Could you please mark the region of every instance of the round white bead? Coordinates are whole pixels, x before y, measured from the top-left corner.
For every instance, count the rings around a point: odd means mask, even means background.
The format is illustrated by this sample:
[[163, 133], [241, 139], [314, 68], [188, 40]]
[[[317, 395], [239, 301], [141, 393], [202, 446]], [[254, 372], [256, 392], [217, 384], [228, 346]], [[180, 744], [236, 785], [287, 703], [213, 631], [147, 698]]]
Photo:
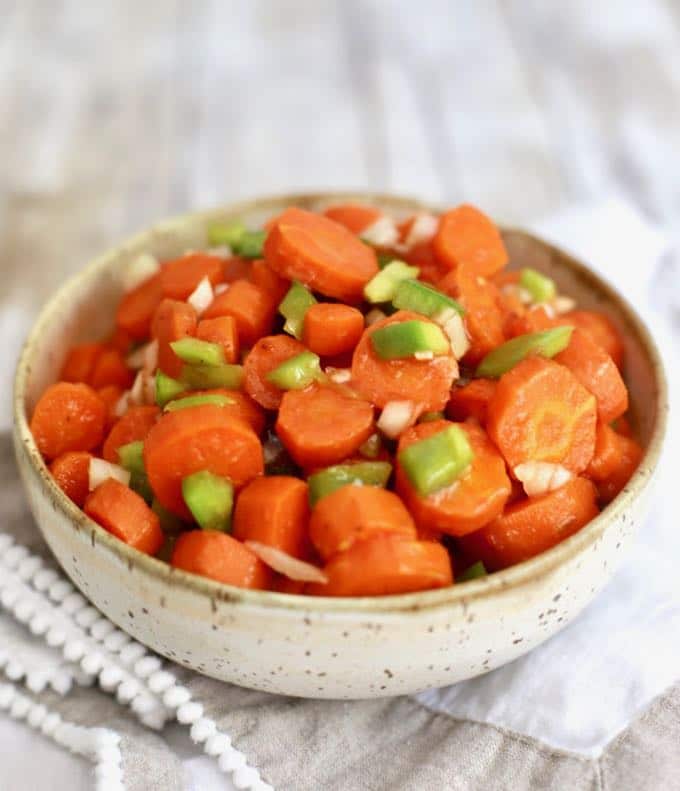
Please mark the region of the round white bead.
[[214, 757], [220, 755], [231, 748], [231, 739], [225, 734], [218, 732], [209, 737], [205, 744], [204, 750], [207, 754]]
[[202, 717], [203, 713], [203, 706], [199, 703], [192, 701], [184, 704], [178, 708], [176, 717], [178, 722], [186, 725], [194, 723]]
[[190, 737], [195, 743], [199, 743], [205, 741], [213, 735], [216, 731], [216, 724], [214, 720], [203, 717], [193, 723], [190, 732]]
[[174, 686], [166, 691], [163, 697], [163, 703], [169, 708], [177, 708], [187, 702], [191, 699], [191, 693], [185, 687], [179, 686]]
[[246, 760], [244, 755], [240, 752], [234, 749], [225, 751], [221, 754], [218, 760], [218, 765], [221, 771], [226, 772], [234, 772], [246, 765]]

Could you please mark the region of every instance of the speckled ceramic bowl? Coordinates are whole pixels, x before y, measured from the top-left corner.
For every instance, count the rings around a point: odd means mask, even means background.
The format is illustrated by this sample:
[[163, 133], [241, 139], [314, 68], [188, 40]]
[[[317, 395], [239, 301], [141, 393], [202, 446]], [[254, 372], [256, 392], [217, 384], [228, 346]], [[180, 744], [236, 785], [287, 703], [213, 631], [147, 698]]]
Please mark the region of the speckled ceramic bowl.
[[570, 623], [608, 581], [643, 518], [664, 433], [667, 398], [661, 361], [646, 328], [628, 304], [585, 266], [546, 243], [518, 230], [503, 233], [514, 265], [531, 265], [555, 278], [562, 292], [574, 296], [581, 305], [606, 311], [625, 333], [627, 377], [640, 436], [647, 449], [643, 462], [619, 497], [577, 534], [537, 558], [485, 578], [434, 591], [380, 598], [324, 599], [238, 589], [178, 571], [119, 542], [75, 507], [54, 484], [32, 440], [27, 421], [40, 394], [57, 376], [68, 345], [110, 331], [115, 305], [121, 294], [121, 269], [142, 250], [164, 259], [206, 245], [206, 224], [213, 219], [241, 218], [255, 226], [290, 204], [313, 208], [352, 198], [377, 204], [398, 217], [424, 207], [414, 200], [378, 195], [290, 195], [253, 201], [163, 222], [97, 259], [56, 294], [39, 316], [21, 355], [15, 382], [15, 428], [16, 453], [32, 511], [45, 538], [65, 572], [92, 602], [124, 630], [162, 655], [199, 672], [243, 686], [306, 697], [353, 698], [396, 695], [444, 685], [483, 673], [521, 656]]

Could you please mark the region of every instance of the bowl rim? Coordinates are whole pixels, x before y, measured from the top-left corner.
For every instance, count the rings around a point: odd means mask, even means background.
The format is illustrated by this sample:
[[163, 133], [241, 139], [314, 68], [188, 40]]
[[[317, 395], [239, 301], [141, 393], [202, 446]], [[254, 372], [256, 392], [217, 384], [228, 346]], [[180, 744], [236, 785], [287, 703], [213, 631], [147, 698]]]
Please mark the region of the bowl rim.
[[175, 569], [166, 562], [140, 552], [117, 539], [92, 520], [68, 498], [54, 482], [30, 432], [25, 406], [25, 392], [35, 345], [62, 303], [85, 282], [110, 266], [122, 250], [129, 246], [143, 245], [153, 234], [188, 224], [204, 223], [224, 216], [262, 210], [280, 210], [288, 205], [317, 205], [321, 203], [361, 201], [404, 210], [442, 212], [442, 207], [408, 196], [366, 191], [318, 192], [269, 195], [231, 203], [205, 210], [187, 213], [157, 222], [96, 257], [63, 284], [42, 307], [23, 345], [15, 372], [13, 401], [15, 450], [27, 459], [30, 471], [37, 479], [45, 495], [73, 524], [76, 530], [84, 530], [123, 564], [172, 589], [181, 588], [184, 593], [208, 598], [212, 606], [218, 600], [257, 609], [276, 610], [292, 616], [331, 617], [335, 614], [371, 616], [401, 615], [462, 605], [465, 610], [471, 602], [489, 598], [499, 592], [521, 587], [548, 576], [573, 557], [597, 542], [610, 524], [618, 519], [646, 489], [659, 461], [666, 429], [669, 406], [668, 386], [660, 353], [648, 328], [626, 298], [585, 264], [553, 244], [526, 231], [512, 227], [501, 227], [504, 233], [514, 233], [539, 242], [555, 254], [578, 276], [591, 281], [633, 331], [650, 362], [656, 378], [656, 422], [645, 453], [637, 469], [620, 494], [583, 528], [556, 546], [530, 559], [485, 577], [439, 589], [378, 597], [315, 597], [239, 588]]

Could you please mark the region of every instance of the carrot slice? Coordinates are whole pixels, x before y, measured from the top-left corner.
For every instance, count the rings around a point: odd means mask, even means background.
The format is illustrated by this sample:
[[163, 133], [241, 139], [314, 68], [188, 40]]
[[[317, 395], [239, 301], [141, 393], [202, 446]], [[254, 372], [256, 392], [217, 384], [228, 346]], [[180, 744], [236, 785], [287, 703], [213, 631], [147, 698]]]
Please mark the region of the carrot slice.
[[461, 267], [452, 271], [438, 283], [438, 288], [458, 300], [465, 310], [464, 323], [470, 339], [470, 347], [463, 360], [472, 365], [478, 363], [487, 353], [505, 341], [504, 325], [505, 317], [501, 307], [502, 301], [500, 293], [495, 285], [467, 267]]
[[539, 305], [526, 310], [522, 313], [517, 313], [508, 317], [505, 326], [506, 333], [510, 339], [521, 335], [534, 333], [555, 327], [561, 325], [568, 325], [568, 323], [559, 321], [550, 317], [543, 306]]
[[236, 418], [221, 407], [213, 405], [204, 405], [166, 413], [149, 431], [144, 444], [144, 464], [150, 484], [157, 498], [166, 509], [187, 520], [191, 517], [182, 497], [181, 484], [183, 477], [204, 469], [228, 479], [238, 488], [263, 472], [262, 446], [253, 430], [241, 420]]
[[450, 398], [446, 408], [446, 414], [452, 421], [463, 421], [469, 418], [475, 418], [482, 426], [486, 424], [489, 403], [494, 395], [497, 383], [493, 380], [481, 378], [473, 380], [462, 386], [454, 386], [451, 391]]
[[243, 588], [267, 589], [272, 575], [263, 562], [249, 549], [240, 542], [225, 533], [207, 530], [195, 530], [182, 533], [177, 540], [171, 558], [171, 566], [227, 584]]
[[115, 348], [125, 356], [129, 353], [133, 340], [127, 332], [118, 327], [117, 327], [107, 340], [106, 345], [111, 348]]
[[[459, 425], [465, 432], [474, 454], [469, 471], [448, 487], [425, 497], [419, 496], [399, 463], [397, 467], [396, 478], [396, 489], [411, 512], [419, 529], [437, 530], [456, 536], [461, 536], [477, 529], [500, 514], [511, 492], [511, 484], [506, 472], [504, 461], [483, 430], [476, 423], [468, 422]], [[419, 424], [404, 432], [400, 439], [398, 453], [413, 443], [431, 436], [452, 425], [449, 421], [440, 420]]]
[[471, 205], [463, 204], [441, 215], [439, 226], [433, 241], [434, 251], [438, 258], [451, 269], [465, 266], [473, 275], [490, 276], [502, 269], [508, 263], [508, 255], [500, 233], [492, 221], [483, 213]]
[[395, 253], [395, 258], [403, 260], [412, 266], [416, 266], [420, 269], [419, 279], [427, 282], [433, 285], [437, 285], [442, 278], [450, 271], [447, 266], [441, 263], [434, 253], [432, 241], [428, 241], [416, 245], [407, 251]]
[[152, 336], [158, 340], [158, 367], [167, 375], [173, 378], [178, 378], [181, 373], [183, 364], [171, 347], [171, 343], [181, 338], [194, 335], [197, 325], [197, 315], [195, 309], [189, 304], [164, 298], [154, 315], [152, 323]]
[[560, 322], [573, 325], [588, 334], [592, 340], [604, 349], [614, 361], [618, 369], [622, 368], [624, 356], [624, 347], [621, 335], [616, 327], [609, 317], [600, 312], [583, 310], [575, 310], [560, 316]]
[[282, 574], [274, 574], [270, 589], [276, 592], [296, 595], [300, 595], [304, 593], [307, 583], [300, 580], [293, 580]]
[[145, 439], [149, 431], [155, 424], [159, 414], [158, 408], [154, 405], [146, 405], [144, 406], [132, 406], [115, 424], [108, 435], [102, 448], [102, 455], [104, 459], [112, 463], [119, 464], [118, 448], [131, 442]]
[[233, 523], [233, 535], [241, 541], [256, 541], [276, 548], [296, 558], [305, 559], [309, 558], [309, 542], [307, 532], [309, 513], [307, 484], [298, 478], [287, 476], [273, 476], [254, 479], [242, 490], [237, 499]]
[[107, 412], [106, 425], [106, 429], [110, 429], [113, 424], [119, 419], [115, 412], [118, 403], [123, 393], [123, 389], [117, 385], [107, 385], [97, 390], [98, 395], [106, 405]]
[[308, 594], [322, 596], [374, 596], [405, 593], [448, 586], [454, 581], [449, 555], [443, 545], [429, 541], [418, 541], [391, 534], [380, 534], [355, 543], [351, 548], [334, 556], [323, 569], [329, 580], [327, 584], [312, 584], [305, 589]]
[[413, 539], [417, 537], [415, 526], [412, 517], [398, 496], [394, 493], [378, 487], [347, 485], [335, 491], [318, 501], [313, 511], [309, 527], [310, 537], [320, 556], [325, 560], [340, 552], [348, 550], [357, 542], [378, 534], [395, 534]]
[[341, 224], [355, 235], [359, 235], [367, 228], [382, 217], [382, 212], [376, 208], [371, 206], [359, 204], [340, 204], [329, 208], [325, 210], [324, 215], [335, 222]]
[[227, 291], [217, 296], [204, 313], [203, 318], [214, 318], [220, 316], [232, 316], [236, 322], [240, 343], [246, 346], [251, 346], [261, 337], [271, 332], [276, 310], [276, 305], [271, 295], [255, 284], [243, 279], [234, 281]]
[[300, 281], [314, 290], [331, 297], [354, 303], [362, 301], [364, 285], [378, 272], [376, 253], [342, 225], [326, 217], [296, 208], [289, 208], [277, 218], [270, 229], [264, 247], [265, 259], [271, 268], [286, 279]]
[[290, 336], [281, 334], [273, 336], [266, 336], [257, 341], [248, 354], [244, 363], [244, 388], [253, 400], [265, 408], [271, 410], [278, 409], [284, 392], [267, 380], [267, 375], [285, 361], [305, 351], [305, 346]]
[[596, 482], [602, 500], [609, 502], [621, 491], [639, 464], [643, 454], [643, 450], [637, 442], [631, 438], [618, 433], [607, 424], [599, 423], [597, 430], [597, 437], [595, 453], [585, 472], [587, 476]]
[[374, 352], [370, 336], [378, 329], [395, 323], [412, 320], [427, 321], [423, 316], [409, 311], [399, 311], [391, 316], [376, 322], [366, 329], [354, 352], [352, 363], [352, 380], [359, 393], [378, 407], [384, 407], [389, 401], [410, 400], [421, 406], [421, 411], [438, 411], [443, 409], [449, 397], [449, 392], [459, 367], [452, 355], [441, 355], [427, 361], [420, 361], [413, 358], [386, 360], [380, 359]]
[[273, 302], [277, 305], [282, 301], [290, 287], [290, 282], [276, 274], [264, 260], [259, 259], [252, 262], [250, 272], [250, 279], [256, 285], [271, 296]]
[[368, 402], [347, 396], [335, 389], [314, 384], [303, 390], [290, 390], [285, 393], [281, 403], [276, 424], [277, 434], [294, 460], [302, 467], [320, 467], [338, 463], [357, 451], [374, 431], [373, 408]]
[[198, 324], [196, 330], [196, 338], [218, 344], [223, 348], [226, 363], [234, 363], [238, 362], [240, 355], [240, 351], [238, 331], [235, 319], [231, 316], [222, 316], [214, 318], [202, 319]]
[[487, 569], [495, 571], [526, 560], [551, 548], [576, 532], [598, 514], [599, 510], [596, 503], [597, 490], [588, 479], [576, 477], [558, 489], [540, 497], [527, 498], [509, 507], [499, 518], [463, 539], [463, 546], [469, 556], [482, 560]]
[[215, 388], [206, 390], [192, 392], [191, 396], [214, 395], [223, 395], [230, 399], [233, 403], [225, 405], [221, 407], [227, 413], [243, 421], [252, 428], [255, 433], [260, 435], [264, 429], [266, 420], [265, 415], [261, 407], [245, 393], [241, 391], [222, 388]]
[[82, 508], [89, 493], [89, 467], [92, 454], [82, 451], [66, 452], [53, 460], [49, 466], [50, 471], [57, 484], [68, 497], [78, 506]]
[[116, 314], [116, 321], [118, 328], [129, 334], [135, 340], [145, 340], [149, 335], [153, 316], [163, 297], [160, 274], [157, 274], [124, 295], [118, 306]]
[[353, 350], [360, 339], [364, 330], [364, 317], [360, 311], [348, 305], [331, 303], [318, 303], [311, 306], [305, 313], [303, 331], [303, 342], [312, 351], [321, 356], [335, 356]]
[[494, 395], [488, 407], [487, 429], [491, 438], [500, 450], [511, 469], [526, 461], [544, 461], [560, 464], [577, 474], [585, 469], [594, 453], [596, 424], [596, 403], [594, 397], [585, 389], [568, 369], [551, 360], [533, 356], [524, 360], [500, 378]]
[[90, 384], [90, 380], [97, 361], [106, 348], [102, 343], [83, 343], [72, 346], [68, 353], [60, 374], [60, 381], [76, 383], [80, 382]]
[[113, 348], [107, 348], [96, 359], [90, 378], [89, 384], [96, 389], [102, 388], [109, 385], [116, 385], [123, 389], [127, 389], [132, 385], [134, 378], [133, 372], [128, 368], [122, 353], [118, 350]]
[[224, 262], [222, 258], [204, 253], [192, 253], [171, 261], [165, 262], [161, 270], [161, 285], [164, 297], [182, 301], [187, 299], [195, 289], [203, 278], [207, 277], [213, 286], [224, 281]]
[[84, 508], [85, 513], [104, 528], [125, 543], [142, 552], [153, 555], [159, 551], [164, 539], [157, 516], [139, 495], [115, 479], [109, 478], [94, 490], [85, 501]]
[[106, 418], [106, 406], [93, 389], [86, 384], [59, 382], [47, 388], [39, 399], [32, 416], [30, 427], [38, 449], [45, 458], [50, 460], [68, 451], [88, 451], [98, 446], [102, 442]]
[[598, 416], [602, 422], [609, 423], [624, 414], [628, 408], [628, 392], [619, 370], [613, 360], [602, 347], [592, 340], [590, 335], [577, 328], [572, 334], [569, 346], [562, 352], [554, 357], [555, 361], [567, 367], [584, 387], [596, 397]]
[[246, 279], [250, 276], [251, 270], [251, 261], [237, 256], [233, 256], [223, 261], [224, 278], [226, 283], [231, 283], [237, 280]]

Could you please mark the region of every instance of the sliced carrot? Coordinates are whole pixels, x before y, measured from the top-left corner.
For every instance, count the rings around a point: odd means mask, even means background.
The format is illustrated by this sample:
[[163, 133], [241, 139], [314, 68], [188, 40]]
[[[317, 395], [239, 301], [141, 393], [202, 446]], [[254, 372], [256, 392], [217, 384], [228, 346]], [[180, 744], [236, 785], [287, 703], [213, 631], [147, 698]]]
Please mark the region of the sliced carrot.
[[272, 576], [267, 568], [254, 553], [240, 542], [225, 533], [207, 530], [192, 530], [180, 535], [174, 547], [171, 559], [171, 566], [227, 584], [249, 589], [267, 589]]
[[555, 319], [550, 317], [543, 306], [538, 305], [526, 310], [522, 313], [517, 313], [507, 318], [505, 326], [506, 335], [511, 338], [526, 334], [530, 334], [552, 328], [561, 324]]
[[138, 494], [115, 479], [109, 478], [94, 490], [85, 501], [84, 510], [87, 515], [108, 531], [125, 543], [142, 552], [153, 555], [159, 551], [164, 539], [158, 517]]
[[504, 325], [505, 316], [501, 308], [501, 297], [498, 288], [484, 277], [475, 273], [468, 267], [459, 267], [451, 272], [439, 282], [438, 286], [441, 290], [457, 299], [465, 309], [463, 320], [470, 339], [470, 347], [463, 360], [471, 365], [477, 363], [490, 351], [505, 341]]
[[367, 228], [383, 216], [381, 211], [375, 207], [361, 204], [343, 204], [334, 206], [325, 210], [324, 215], [328, 218], [342, 225], [354, 234], [359, 235]]
[[60, 381], [76, 383], [80, 382], [90, 384], [91, 377], [97, 361], [106, 348], [103, 343], [82, 343], [71, 347], [68, 353], [60, 374]]
[[450, 268], [466, 267], [473, 275], [490, 276], [504, 268], [508, 261], [508, 254], [498, 229], [488, 217], [476, 208], [470, 205], [463, 204], [446, 212], [441, 216], [438, 230], [433, 241], [434, 251], [438, 258]]
[[111, 348], [115, 348], [124, 355], [128, 354], [133, 341], [132, 337], [124, 330], [118, 327], [117, 327], [107, 340], [106, 345]]
[[307, 484], [298, 478], [287, 476], [273, 476], [257, 478], [249, 483], [238, 496], [233, 519], [233, 535], [241, 541], [256, 541], [276, 548], [296, 558], [307, 559], [309, 555], [309, 541], [307, 531], [309, 516], [308, 493]]
[[179, 378], [183, 365], [182, 361], [177, 357], [170, 345], [171, 343], [184, 337], [195, 335], [197, 324], [197, 315], [195, 309], [187, 303], [168, 299], [164, 299], [160, 304], [154, 315], [152, 323], [152, 335], [158, 342], [158, 367], [167, 375], [173, 378]]
[[620, 332], [609, 317], [597, 311], [575, 310], [560, 316], [560, 322], [573, 325], [590, 335], [591, 339], [604, 349], [614, 361], [618, 368], [622, 368], [624, 356], [624, 346]]
[[132, 384], [134, 380], [134, 374], [132, 370], [128, 368], [123, 354], [118, 350], [114, 348], [107, 348], [98, 356], [91, 374], [90, 381], [91, 386], [97, 389], [110, 385], [116, 385], [123, 389], [128, 389]]
[[236, 418], [221, 407], [213, 405], [204, 405], [165, 413], [148, 433], [144, 445], [144, 464], [150, 484], [162, 506], [188, 521], [190, 514], [182, 498], [181, 484], [184, 477], [197, 471], [206, 470], [227, 478], [238, 488], [264, 472], [262, 447], [257, 436], [245, 422]]
[[303, 339], [304, 344], [313, 352], [321, 356], [333, 356], [352, 351], [360, 339], [364, 330], [364, 317], [360, 311], [348, 305], [332, 303], [318, 303], [311, 306], [307, 311], [304, 318]]
[[489, 403], [495, 392], [497, 383], [493, 380], [481, 378], [471, 381], [461, 386], [454, 386], [451, 391], [450, 398], [446, 408], [446, 414], [453, 421], [463, 421], [469, 418], [475, 418], [482, 426], [486, 424], [488, 408]]
[[377, 534], [395, 534], [413, 539], [417, 537], [415, 526], [412, 517], [399, 497], [394, 493], [378, 487], [347, 485], [335, 491], [318, 501], [313, 511], [309, 526], [310, 537], [320, 556], [325, 560], [340, 552], [350, 549], [355, 542], [362, 541]]
[[225, 361], [229, 363], [235, 363], [239, 361], [240, 357], [240, 349], [238, 331], [236, 321], [233, 316], [219, 316], [221, 317], [202, 319], [198, 324], [196, 330], [196, 338], [218, 344], [222, 347], [225, 357]]
[[250, 272], [250, 278], [252, 282], [272, 297], [273, 302], [277, 305], [282, 301], [290, 287], [290, 281], [279, 276], [265, 261], [260, 259], [252, 261]]
[[159, 414], [158, 408], [152, 404], [143, 406], [133, 406], [114, 424], [105, 441], [102, 448], [102, 455], [104, 459], [112, 463], [119, 463], [118, 448], [131, 442], [144, 440], [151, 429], [155, 424]]
[[602, 422], [609, 423], [624, 414], [628, 408], [628, 392], [619, 370], [613, 360], [602, 347], [592, 340], [590, 335], [577, 328], [572, 334], [569, 346], [554, 358], [560, 364], [567, 367], [585, 388], [596, 397], [598, 415]]
[[607, 502], [611, 501], [622, 489], [639, 464], [643, 454], [643, 450], [635, 440], [616, 432], [608, 424], [599, 423], [597, 430], [597, 439], [595, 453], [585, 473], [590, 478], [597, 484], [601, 499]]
[[487, 429], [491, 438], [499, 449], [512, 469], [523, 462], [544, 461], [562, 465], [577, 474], [585, 469], [594, 453], [596, 424], [596, 403], [594, 398], [578, 381], [568, 369], [551, 360], [539, 357], [532, 357], [524, 360], [500, 378], [488, 410]]
[[224, 278], [227, 283], [231, 283], [237, 280], [248, 279], [251, 273], [251, 261], [237, 256], [234, 256], [223, 261]]
[[618, 418], [613, 422], [612, 426], [617, 432], [617, 433], [630, 438], [634, 438], [634, 434], [632, 426], [630, 420], [625, 415]]
[[326, 217], [296, 208], [290, 208], [278, 217], [269, 231], [264, 248], [266, 261], [278, 274], [287, 279], [300, 281], [314, 290], [327, 296], [354, 303], [362, 301], [364, 285], [378, 272], [376, 253], [342, 225]]
[[116, 321], [118, 328], [126, 332], [135, 340], [145, 340], [149, 335], [153, 316], [163, 297], [160, 274], [157, 274], [123, 296], [118, 306], [116, 314]]
[[97, 390], [98, 395], [106, 405], [107, 411], [106, 428], [109, 429], [115, 423], [118, 418], [115, 412], [118, 403], [123, 393], [123, 389], [117, 385], [107, 385]]
[[284, 392], [266, 379], [268, 374], [286, 360], [291, 358], [305, 351], [305, 346], [290, 336], [281, 334], [273, 336], [266, 336], [257, 341], [247, 355], [244, 364], [244, 388], [251, 398], [266, 409], [274, 410], [279, 407]]
[[38, 449], [46, 459], [51, 460], [68, 451], [90, 451], [102, 442], [106, 418], [106, 406], [93, 389], [86, 384], [59, 382], [45, 389], [35, 408], [31, 420], [30, 427]]
[[445, 276], [449, 271], [435, 256], [431, 242], [425, 242], [414, 246], [409, 251], [399, 253], [394, 257], [405, 261], [412, 266], [416, 266], [420, 269], [419, 279], [436, 286]]
[[204, 313], [203, 318], [214, 318], [220, 316], [232, 316], [236, 322], [240, 343], [245, 346], [252, 346], [259, 338], [271, 332], [277, 307], [271, 295], [258, 286], [246, 280], [236, 280], [229, 287], [227, 291], [217, 296], [212, 303]]
[[171, 261], [165, 262], [161, 270], [161, 285], [164, 297], [182, 301], [187, 299], [195, 289], [203, 278], [207, 277], [213, 286], [224, 281], [224, 260], [220, 257], [201, 252], [184, 255], [180, 258]]
[[195, 391], [190, 395], [223, 395], [230, 399], [233, 403], [222, 406], [226, 413], [243, 421], [252, 428], [255, 433], [260, 435], [264, 429], [266, 420], [263, 410], [259, 405], [244, 392], [236, 390], [231, 390], [224, 388], [216, 388], [200, 391]]
[[82, 508], [89, 493], [89, 470], [92, 454], [82, 451], [66, 452], [53, 460], [49, 466], [50, 471], [57, 484], [67, 496], [78, 506]]
[[396, 400], [410, 400], [419, 405], [422, 411], [438, 411], [443, 409], [449, 397], [449, 391], [459, 368], [453, 355], [442, 355], [428, 361], [419, 361], [414, 358], [385, 360], [379, 358], [372, 349], [371, 336], [377, 329], [396, 323], [411, 320], [425, 321], [424, 316], [408, 311], [399, 311], [391, 316], [376, 322], [366, 329], [355, 350], [352, 362], [352, 381], [359, 393], [378, 407], [384, 407], [388, 402]]
[[291, 579], [282, 574], [274, 574], [273, 579], [270, 586], [270, 590], [280, 593], [299, 595], [304, 593], [307, 583], [303, 581]]
[[[456, 536], [461, 536], [479, 528], [500, 514], [511, 492], [511, 484], [506, 472], [504, 461], [481, 427], [472, 422], [458, 424], [465, 432], [474, 454], [469, 471], [450, 486], [425, 497], [419, 496], [408, 479], [401, 465], [397, 464], [396, 489], [411, 512], [419, 529], [437, 530]], [[399, 452], [413, 443], [431, 436], [452, 425], [449, 421], [442, 420], [418, 424], [402, 434], [399, 443]]]
[[300, 466], [307, 467], [327, 466], [342, 461], [357, 451], [374, 431], [373, 408], [368, 402], [346, 396], [333, 388], [313, 385], [303, 390], [291, 390], [286, 392], [281, 403], [276, 424], [277, 434], [292, 457]]
[[308, 594], [322, 596], [374, 596], [405, 593], [448, 586], [454, 582], [449, 554], [442, 545], [429, 541], [419, 541], [392, 534], [379, 534], [353, 544], [347, 551], [336, 554], [323, 569], [329, 580], [327, 584], [312, 584], [305, 589]]
[[576, 477], [558, 489], [540, 497], [526, 498], [507, 508], [505, 513], [486, 526], [463, 539], [463, 547], [468, 555], [483, 561], [488, 570], [498, 570], [526, 560], [551, 548], [576, 532], [599, 513], [596, 501], [597, 491], [588, 479]]

